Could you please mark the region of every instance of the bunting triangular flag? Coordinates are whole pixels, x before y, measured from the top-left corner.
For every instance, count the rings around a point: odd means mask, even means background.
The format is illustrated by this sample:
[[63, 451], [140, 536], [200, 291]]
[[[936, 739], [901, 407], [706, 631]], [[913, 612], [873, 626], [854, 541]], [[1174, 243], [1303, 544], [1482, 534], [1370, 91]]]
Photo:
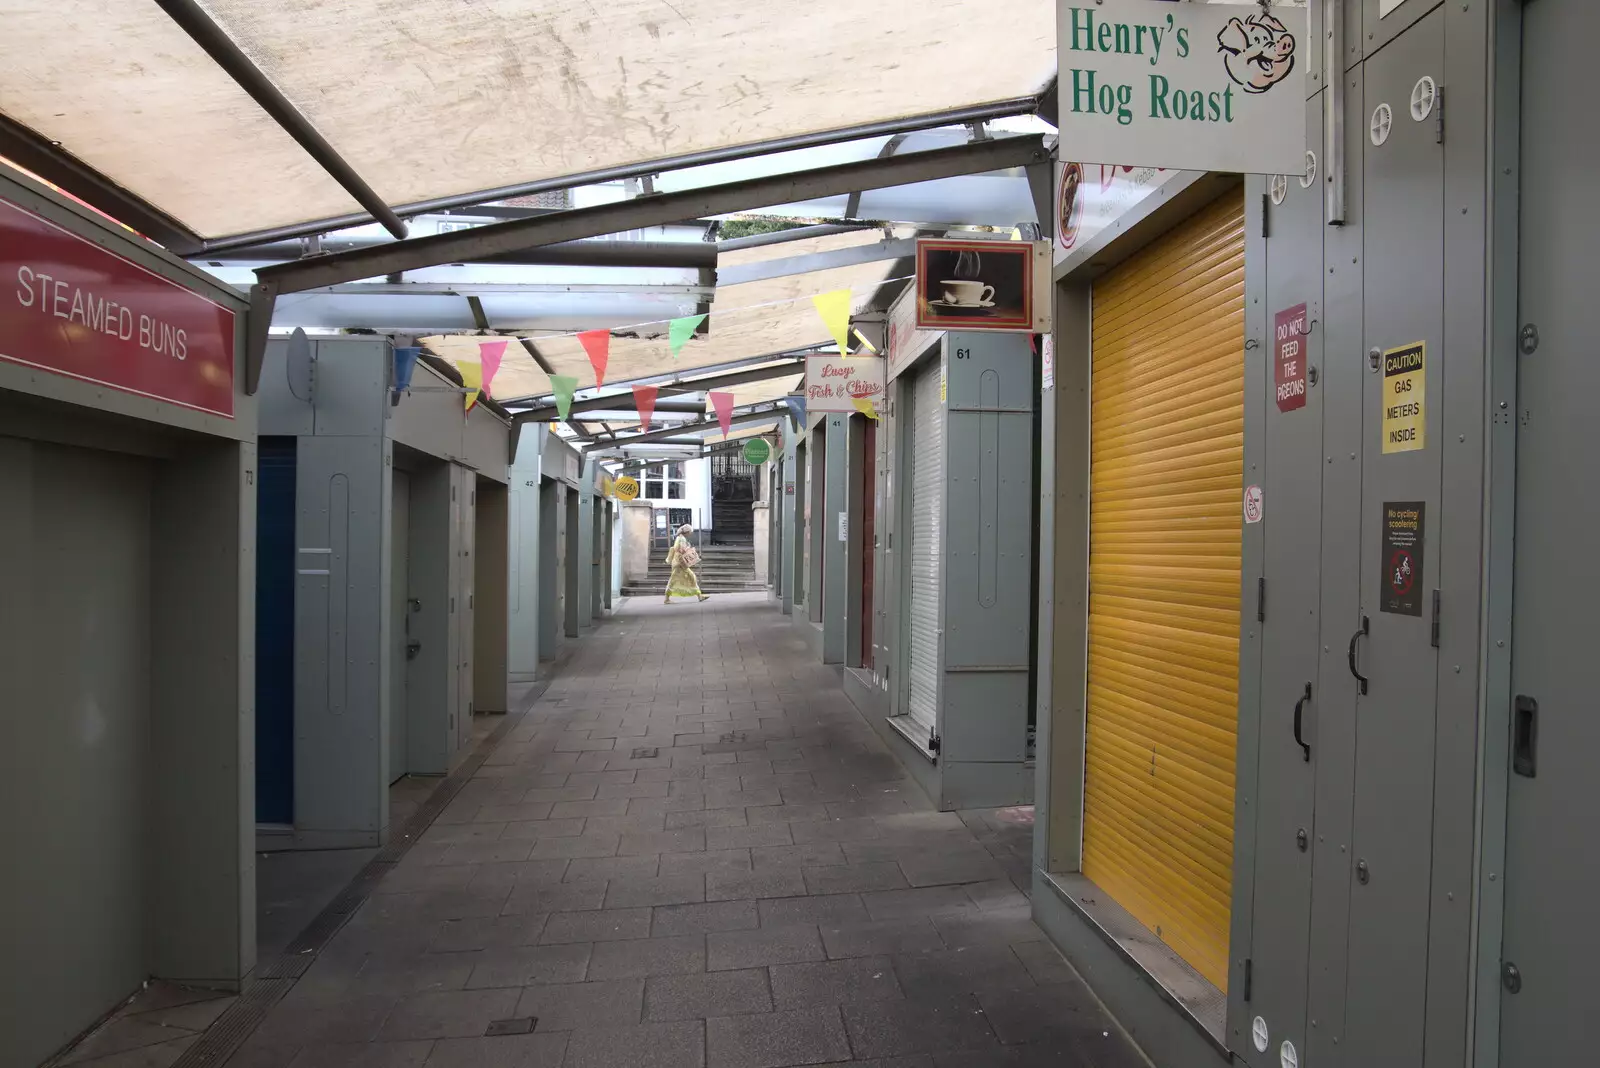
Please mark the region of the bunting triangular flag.
[[793, 418], [796, 424], [803, 427], [805, 423], [805, 403], [803, 398], [799, 397], [786, 397], [785, 400], [790, 409]]
[[875, 420], [879, 420], [879, 414], [870, 397], [856, 397], [852, 398], [855, 409], [869, 419]]
[[502, 363], [504, 354], [509, 343], [506, 339], [479, 341], [482, 376], [482, 390], [485, 395], [492, 396], [492, 383]]
[[846, 288], [835, 290], [812, 297], [814, 306], [837, 343], [839, 354], [844, 355], [848, 353], [848, 342], [849, 322], [852, 299], [852, 291]]
[[707, 317], [704, 313], [690, 316], [674, 318], [669, 323], [669, 345], [671, 354], [675, 359], [679, 356], [684, 345]]
[[716, 413], [724, 438], [728, 436], [731, 427], [732, 411], [734, 404], [734, 396], [731, 392], [713, 391], [707, 395]]
[[578, 333], [577, 336], [588, 356], [595, 373], [597, 387], [603, 385], [609, 352], [610, 331], [606, 330], [591, 330]]
[[421, 352], [421, 347], [396, 347], [394, 351], [395, 371], [394, 388], [397, 393], [409, 389], [414, 369]]
[[469, 360], [461, 360], [456, 363], [457, 369], [463, 380], [463, 384], [467, 391], [465, 398], [465, 410], [470, 411], [478, 401], [482, 385], [483, 375], [482, 365], [475, 361]]
[[560, 419], [564, 421], [568, 419], [574, 394], [576, 390], [578, 381], [575, 377], [559, 375], [550, 375], [549, 379]]
[[658, 391], [658, 386], [640, 385], [634, 385], [633, 391], [640, 418], [640, 428], [648, 431], [656, 402]]

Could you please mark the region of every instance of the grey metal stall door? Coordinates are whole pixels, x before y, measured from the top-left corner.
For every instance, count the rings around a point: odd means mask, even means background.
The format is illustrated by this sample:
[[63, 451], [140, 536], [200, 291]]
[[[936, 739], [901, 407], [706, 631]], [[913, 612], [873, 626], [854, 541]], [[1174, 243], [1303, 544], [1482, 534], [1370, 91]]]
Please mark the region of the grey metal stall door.
[[[1380, 351], [1379, 366], [1366, 372], [1360, 589], [1362, 618], [1369, 621], [1369, 633], [1354, 638], [1356, 671], [1370, 679], [1368, 692], [1357, 699], [1351, 854], [1356, 869], [1351, 883], [1343, 1064], [1365, 1068], [1413, 1068], [1423, 1062], [1433, 830], [1438, 656], [1431, 639], [1432, 593], [1439, 588], [1443, 387], [1444, 151], [1433, 120], [1415, 121], [1410, 103], [1420, 78], [1442, 80], [1444, 18], [1440, 8], [1366, 62], [1367, 127], [1380, 103], [1389, 105], [1388, 135], [1368, 136], [1363, 164], [1365, 264], [1363, 278], [1365, 349]], [[1397, 429], [1391, 409], [1425, 396], [1424, 446], [1410, 451], [1383, 451]], [[1406, 391], [1384, 353], [1420, 343], [1426, 346], [1425, 382]], [[1402, 513], [1420, 504], [1422, 521], [1416, 545], [1406, 545]]]
[[458, 470], [462, 503], [459, 520], [461, 564], [458, 595], [459, 657], [456, 733], [453, 746], [458, 749], [470, 742], [473, 730], [474, 698], [476, 550], [476, 474], [465, 468]]
[[407, 671], [411, 613], [409, 607], [410, 477], [405, 471], [393, 470], [392, 478], [391, 533], [391, 602], [390, 606], [391, 636], [390, 698], [388, 707], [389, 761], [388, 781], [392, 782], [408, 773], [408, 730]]
[[1595, 889], [1600, 886], [1600, 856], [1595, 849], [1594, 817], [1600, 810], [1600, 779], [1594, 767], [1600, 743], [1592, 667], [1595, 654], [1593, 608], [1600, 600], [1600, 579], [1591, 542], [1600, 525], [1600, 487], [1592, 466], [1600, 445], [1592, 403], [1600, 384], [1593, 337], [1591, 258], [1599, 235], [1592, 204], [1600, 151], [1594, 137], [1574, 137], [1567, 118], [1575, 72], [1586, 69], [1600, 14], [1592, 0], [1541, 0], [1523, 7], [1520, 322], [1538, 330], [1537, 348], [1519, 359], [1512, 691], [1512, 769], [1490, 768], [1489, 775], [1509, 774], [1503, 960], [1516, 976], [1502, 987], [1502, 1066], [1592, 1063], [1595, 1057]]
[[[1280, 1068], [1284, 1041], [1305, 1050], [1311, 914], [1315, 786], [1323, 761], [1317, 730], [1322, 715], [1317, 697], [1324, 419], [1322, 299], [1323, 193], [1315, 179], [1308, 189], [1291, 176], [1280, 204], [1267, 206], [1265, 313], [1253, 307], [1247, 312], [1266, 329], [1265, 378], [1250, 381], [1246, 404], [1264, 406], [1263, 470], [1247, 473], [1247, 482], [1260, 482], [1266, 507], [1263, 520], [1264, 599], [1247, 610], [1263, 611], [1256, 795], [1248, 806], [1256, 821], [1248, 985], [1235, 972], [1235, 1053], [1255, 1068]], [[1308, 143], [1320, 144], [1322, 100], [1308, 103]], [[1285, 394], [1280, 400], [1275, 366], [1287, 360]], [[1265, 1050], [1258, 1049], [1257, 1033], [1266, 1034]]]
[[912, 419], [910, 442], [912, 532], [909, 559], [909, 627], [906, 712], [912, 721], [914, 736], [921, 740], [932, 736], [936, 732], [939, 682], [940, 590], [943, 569], [942, 544], [944, 460], [944, 407], [940, 397], [942, 354], [936, 354], [919, 372], [912, 391]]

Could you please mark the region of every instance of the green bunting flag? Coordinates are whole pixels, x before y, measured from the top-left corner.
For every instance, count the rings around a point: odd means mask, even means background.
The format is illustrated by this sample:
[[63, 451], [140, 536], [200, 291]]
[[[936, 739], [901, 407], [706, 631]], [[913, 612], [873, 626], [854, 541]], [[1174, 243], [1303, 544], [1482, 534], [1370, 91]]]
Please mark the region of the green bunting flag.
[[704, 313], [672, 319], [669, 324], [669, 343], [671, 354], [675, 358], [679, 357], [681, 350], [685, 344], [707, 317]]
[[559, 417], [564, 421], [568, 419], [574, 395], [578, 381], [575, 377], [558, 375], [550, 375], [549, 379], [554, 395]]

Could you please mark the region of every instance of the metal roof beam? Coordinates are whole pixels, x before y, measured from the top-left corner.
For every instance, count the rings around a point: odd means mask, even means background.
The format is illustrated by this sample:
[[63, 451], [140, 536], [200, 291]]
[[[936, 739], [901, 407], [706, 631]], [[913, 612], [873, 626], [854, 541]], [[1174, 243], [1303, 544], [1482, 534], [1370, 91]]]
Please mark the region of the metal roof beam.
[[[397, 206], [394, 211], [405, 218], [558, 190], [576, 188], [678, 170], [908, 132], [967, 124], [976, 121], [1033, 113], [1039, 104], [1036, 97], [1024, 97], [898, 119], [862, 124], [703, 151], [431, 199]], [[356, 213], [228, 236], [207, 242], [205, 248], [221, 248], [279, 240], [365, 225], [374, 221], [371, 215]], [[691, 213], [668, 221], [676, 223], [713, 213]]]
[[[685, 462], [730, 452], [742, 451], [749, 441], [754, 440], [761, 435], [756, 435], [733, 441], [719, 443], [705, 447], [698, 456], [686, 456], [674, 454], [663, 454], [657, 457], [644, 457], [630, 456], [624, 459], [618, 468], [619, 472], [641, 469], [665, 462]], [[601, 456], [601, 463], [616, 462], [616, 458], [609, 458]]]
[[[579, 240], [456, 262], [514, 265], [625, 267], [630, 268], [716, 268], [718, 247], [708, 242]], [[189, 258], [197, 262], [237, 263], [246, 262], [292, 262], [304, 259], [304, 251], [298, 241], [284, 241], [192, 253]], [[323, 254], [361, 248], [390, 247], [395, 243], [389, 238], [375, 235], [354, 235], [324, 239], [320, 242]]]
[[194, 0], [156, 0], [157, 4], [287, 133], [372, 217], [398, 238], [407, 238], [407, 226], [318, 131]]
[[915, 255], [916, 238], [884, 240], [873, 244], [747, 264], [720, 268], [718, 272], [719, 285], [732, 285], [808, 273], [841, 267], [901, 258]]
[[782, 230], [717, 241], [716, 246], [719, 252], [725, 252], [772, 245], [875, 228], [875, 223], [829, 223], [797, 226]]
[[678, 192], [651, 195], [620, 202], [401, 241], [379, 248], [355, 250], [262, 268], [251, 291], [251, 312], [246, 357], [246, 392], [253, 395], [258, 387], [266, 335], [278, 295], [432, 266], [656, 225], [665, 222], [733, 213], [776, 203], [791, 203], [840, 195], [860, 189], [892, 187], [1048, 162], [1049, 156], [1041, 137], [1027, 136], [982, 140], [958, 146], [854, 162]]
[[[721, 423], [717, 418], [697, 423], [681, 425], [665, 429], [617, 438], [613, 441], [591, 445], [585, 448], [585, 453], [643, 443], [660, 441], [680, 436], [689, 431], [721, 431]], [[779, 421], [783, 413], [777, 408], [734, 416], [729, 422], [729, 427]]]
[[[805, 364], [803, 359], [794, 359], [785, 363], [701, 379], [673, 379], [672, 388], [688, 392], [709, 391], [803, 373]], [[584, 411], [615, 409], [621, 401], [625, 408], [632, 397], [631, 391], [627, 393], [614, 393], [573, 401], [569, 409], [569, 416]], [[516, 412], [517, 422], [545, 422], [559, 419], [558, 411], [553, 403]], [[502, 402], [516, 404], [517, 400]]]
[[838, 195], [855, 189], [890, 187], [1035, 164], [1049, 160], [1042, 138], [1026, 136], [984, 140], [948, 148], [849, 163], [682, 192], [659, 194], [621, 202], [407, 240], [377, 248], [356, 250], [261, 268], [251, 292], [251, 312], [246, 364], [246, 393], [254, 394], [258, 386], [266, 334], [278, 295], [506, 252], [648, 226], [677, 218], [730, 213], [758, 206]]
[[892, 187], [1049, 161], [1041, 137], [1025, 136], [984, 140], [963, 145], [751, 179], [715, 186], [660, 194], [405, 240], [374, 248], [358, 249], [258, 269], [259, 284], [277, 295], [574, 240], [643, 228], [686, 218], [734, 213], [775, 203], [792, 203], [845, 194], [856, 190]]

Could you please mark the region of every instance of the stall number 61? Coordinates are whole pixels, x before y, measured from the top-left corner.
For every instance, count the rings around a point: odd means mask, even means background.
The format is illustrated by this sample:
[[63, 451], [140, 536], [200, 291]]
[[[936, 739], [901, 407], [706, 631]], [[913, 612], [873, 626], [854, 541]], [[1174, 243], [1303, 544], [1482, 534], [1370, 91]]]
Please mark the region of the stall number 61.
[[956, 357], [958, 360], [971, 359], [971, 353], [970, 349], [964, 348], [957, 348], [955, 352]]

